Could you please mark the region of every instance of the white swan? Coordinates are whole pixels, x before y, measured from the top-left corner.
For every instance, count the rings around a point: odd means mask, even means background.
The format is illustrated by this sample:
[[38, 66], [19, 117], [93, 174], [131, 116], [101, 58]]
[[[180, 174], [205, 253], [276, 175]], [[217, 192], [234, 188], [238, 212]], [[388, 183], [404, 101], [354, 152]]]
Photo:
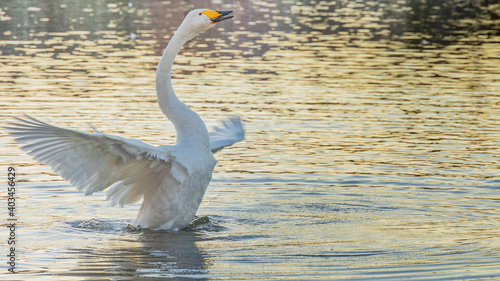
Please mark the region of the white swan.
[[213, 156], [214, 152], [243, 139], [244, 134], [239, 117], [223, 122], [223, 127], [209, 134], [203, 121], [198, 115], [176, 97], [171, 82], [171, 70], [174, 59], [184, 43], [223, 20], [231, 18], [230, 11], [214, 11], [200, 8], [189, 13], [170, 41], [159, 63], [156, 75], [156, 86], [158, 102], [162, 111], [175, 126], [177, 133], [176, 145], [155, 147], [137, 140], [104, 134], [94, 129], [95, 133], [89, 133], [56, 127], [27, 116], [27, 119], [15, 118], [22, 123], [9, 123], [10, 134], [16, 137], [16, 141], [31, 143], [21, 147], [40, 162], [51, 166], [53, 170], [80, 190], [84, 190], [86, 195], [109, 188], [107, 192], [107, 199], [112, 201], [112, 205], [123, 205], [133, 203], [143, 199], [135, 224], [145, 228], [170, 230], [185, 228], [193, 219], [211, 179], [214, 167], [217, 162]]

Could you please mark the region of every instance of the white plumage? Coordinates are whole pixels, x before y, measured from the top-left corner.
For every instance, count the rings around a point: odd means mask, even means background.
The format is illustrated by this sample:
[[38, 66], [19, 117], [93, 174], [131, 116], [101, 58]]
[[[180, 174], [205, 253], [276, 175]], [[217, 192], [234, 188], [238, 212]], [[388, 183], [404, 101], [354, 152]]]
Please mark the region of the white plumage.
[[89, 133], [56, 127], [28, 116], [24, 119], [16, 118], [19, 123], [9, 123], [10, 134], [16, 137], [16, 141], [27, 144], [22, 147], [39, 162], [51, 166], [55, 172], [87, 195], [107, 188], [107, 198], [112, 204], [121, 206], [143, 200], [135, 224], [152, 229], [180, 229], [188, 225], [197, 211], [211, 178], [216, 161], [212, 153], [245, 138], [240, 118], [236, 117], [224, 122], [222, 127], [209, 134], [204, 123], [198, 115], [177, 99], [172, 87], [170, 74], [174, 58], [184, 43], [221, 21], [232, 17], [227, 15], [233, 11], [215, 11], [200, 9], [189, 13], [169, 43], [158, 66], [156, 81], [157, 95], [160, 108], [175, 126], [177, 133], [177, 141], [176, 145], [155, 147], [140, 141], [102, 133], [94, 129], [95, 133]]
[[244, 139], [244, 131], [239, 117], [232, 117], [231, 119], [225, 120], [221, 122], [223, 127], [214, 127], [215, 131], [209, 132], [210, 146], [211, 151], [214, 153], [220, 150], [225, 147], [233, 144]]

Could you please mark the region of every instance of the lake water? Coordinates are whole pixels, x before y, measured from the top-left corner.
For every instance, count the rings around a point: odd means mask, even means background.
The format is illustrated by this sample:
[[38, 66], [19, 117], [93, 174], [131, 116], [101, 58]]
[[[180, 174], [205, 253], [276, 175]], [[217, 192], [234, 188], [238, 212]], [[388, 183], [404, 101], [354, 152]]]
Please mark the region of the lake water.
[[1, 195], [2, 225], [7, 225], [7, 167], [15, 167], [17, 188], [16, 275], [7, 274], [7, 228], [1, 227], [1, 280], [60, 280], [261, 279], [500, 280], [500, 6], [493, 1], [428, 1], [420, 0], [349, 1], [105, 1], [1, 1], [0, 5], [0, 116], [3, 124], [24, 113], [62, 127], [91, 131], [86, 122], [104, 132], [142, 140], [154, 145], [174, 144], [176, 132], [157, 107], [154, 83], [156, 66], [166, 44], [188, 11], [195, 8], [235, 9], [235, 16], [189, 42], [177, 57], [173, 73], [174, 85], [179, 98], [200, 114], [209, 127], [216, 125], [218, 120], [237, 114], [243, 117], [247, 139], [216, 154], [219, 163], [198, 214], [209, 218], [211, 222], [195, 230], [170, 233], [128, 230], [140, 205], [112, 208], [102, 192], [87, 197], [24, 153], [3, 128], [0, 132], [0, 164], [3, 170]]

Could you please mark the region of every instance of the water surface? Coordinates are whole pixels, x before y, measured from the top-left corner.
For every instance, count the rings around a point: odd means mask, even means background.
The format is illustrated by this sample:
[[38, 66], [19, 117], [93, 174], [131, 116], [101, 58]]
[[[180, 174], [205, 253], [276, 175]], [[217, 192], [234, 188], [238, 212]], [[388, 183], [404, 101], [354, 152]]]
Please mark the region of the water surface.
[[3, 1], [0, 5], [0, 117], [6, 122], [25, 113], [62, 127], [91, 131], [86, 122], [104, 132], [139, 139], [154, 145], [172, 144], [175, 140], [175, 130], [157, 107], [154, 83], [156, 66], [167, 43], [188, 10], [201, 7], [235, 9], [236, 18], [220, 24], [186, 44], [176, 60], [173, 72], [174, 86], [179, 98], [200, 114], [209, 127], [235, 113], [243, 116], [247, 139], [216, 154], [219, 164], [197, 215], [210, 217], [211, 223], [194, 230], [174, 233], [127, 230], [140, 205], [112, 208], [102, 192], [86, 197], [51, 171], [24, 154], [4, 130], [0, 130], [1, 169], [11, 166], [18, 170], [18, 275], [7, 275], [4, 260], [2, 277], [11, 280], [157, 280], [161, 278], [186, 279], [374, 279], [491, 280], [500, 278], [500, 193], [499, 189], [500, 121], [500, 7], [492, 1], [441, 1], [440, 5], [429, 1], [208, 1], [60, 1]]

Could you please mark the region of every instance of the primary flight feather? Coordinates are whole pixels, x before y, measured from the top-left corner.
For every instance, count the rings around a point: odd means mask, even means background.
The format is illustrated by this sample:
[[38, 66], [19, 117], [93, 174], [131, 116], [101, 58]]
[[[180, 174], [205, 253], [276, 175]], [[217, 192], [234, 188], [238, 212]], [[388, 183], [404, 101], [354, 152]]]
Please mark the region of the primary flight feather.
[[240, 119], [235, 117], [223, 122], [223, 126], [210, 134], [200, 116], [179, 100], [175, 94], [171, 82], [171, 70], [174, 59], [184, 43], [221, 21], [232, 18], [231, 11], [216, 11], [204, 9], [198, 9], [189, 13], [174, 35], [166, 48], [158, 66], [156, 77], [156, 87], [158, 102], [161, 110], [174, 125], [177, 132], [177, 140], [175, 145], [153, 146], [140, 141], [102, 133], [94, 129], [94, 134], [56, 127], [28, 116], [24, 119], [16, 118], [17, 123], [9, 123], [10, 134], [16, 137], [16, 141], [27, 144], [22, 147], [39, 162], [51, 166], [55, 172], [87, 195], [107, 189], [107, 198], [112, 204], [121, 206], [143, 200], [135, 224], [144, 228], [169, 230], [184, 228], [190, 223], [197, 211], [211, 178], [216, 162], [213, 153], [244, 139], [244, 133]]

